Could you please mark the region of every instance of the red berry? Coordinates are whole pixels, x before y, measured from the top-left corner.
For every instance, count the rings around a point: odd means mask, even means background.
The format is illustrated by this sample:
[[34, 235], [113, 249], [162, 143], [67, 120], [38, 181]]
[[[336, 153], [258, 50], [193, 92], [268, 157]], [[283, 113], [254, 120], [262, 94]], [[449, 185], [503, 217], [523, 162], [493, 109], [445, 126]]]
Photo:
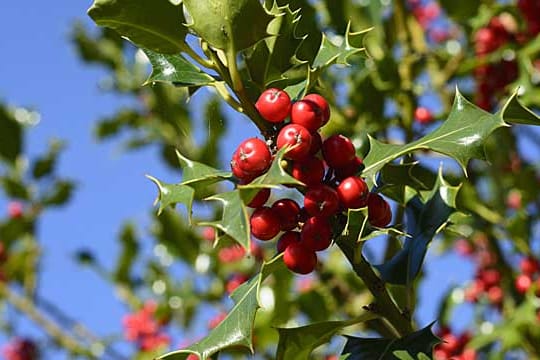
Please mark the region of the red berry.
[[291, 110], [291, 123], [300, 125], [306, 128], [311, 132], [315, 132], [322, 126], [323, 122], [323, 114], [322, 109], [318, 106], [316, 102], [309, 100], [302, 99], [293, 104]]
[[281, 253], [285, 251], [287, 247], [291, 245], [292, 244], [301, 242], [300, 241], [300, 233], [296, 231], [287, 231], [280, 237], [277, 243], [277, 249], [278, 253]]
[[489, 301], [493, 304], [497, 305], [502, 303], [504, 297], [504, 293], [501, 287], [499, 286], [494, 286], [490, 288], [489, 287], [488, 293], [487, 293]]
[[440, 349], [445, 351], [448, 354], [453, 354], [459, 350], [460, 346], [460, 342], [458, 338], [454, 335], [452, 334], [448, 334], [442, 337], [442, 341], [443, 341], [439, 346]]
[[362, 170], [363, 166], [363, 162], [361, 158], [357, 156], [352, 160], [352, 161], [344, 166], [339, 168], [335, 168], [335, 174], [338, 179], [344, 179], [351, 176], [356, 176]]
[[253, 212], [250, 219], [251, 233], [257, 238], [261, 240], [269, 240], [275, 237], [279, 233], [280, 229], [280, 223], [279, 218], [275, 211], [268, 207], [261, 207]]
[[271, 192], [270, 188], [264, 188], [260, 190], [257, 193], [247, 205], [248, 207], [255, 208], [259, 208], [263, 206], [269, 198], [271, 193]]
[[311, 186], [319, 184], [322, 182], [324, 175], [324, 166], [323, 162], [319, 158], [313, 157], [309, 157], [302, 160], [294, 162], [292, 166], [291, 173], [293, 177], [308, 186]]
[[242, 142], [239, 146], [236, 152], [238, 153], [236, 160], [239, 168], [245, 173], [254, 175], [255, 174], [259, 175], [265, 172], [272, 162], [272, 156], [268, 147], [264, 141], [257, 138], [251, 138]]
[[498, 270], [494, 269], [485, 269], [485, 270], [480, 271], [479, 276], [485, 284], [486, 288], [488, 288], [499, 285], [501, 280], [501, 274]]
[[304, 97], [303, 100], [308, 100], [312, 101], [318, 105], [322, 112], [322, 118], [323, 120], [322, 124], [323, 126], [329, 121], [330, 117], [330, 109], [328, 103], [325, 98], [318, 94], [309, 94]]
[[294, 200], [290, 199], [280, 199], [273, 203], [272, 208], [278, 216], [281, 226], [281, 230], [286, 231], [291, 230], [297, 227], [299, 218], [300, 211], [300, 207]]
[[521, 272], [527, 275], [532, 275], [540, 271], [540, 264], [538, 260], [530, 256], [523, 258], [520, 262], [519, 267], [520, 265]]
[[418, 107], [415, 111], [414, 116], [417, 122], [421, 124], [427, 124], [433, 121], [433, 117], [431, 113], [427, 108], [423, 107]]
[[321, 185], [308, 189], [304, 198], [304, 207], [310, 216], [323, 216], [328, 217], [333, 215], [337, 212], [339, 205], [339, 199], [336, 190], [326, 185]]
[[342, 181], [339, 185], [337, 189], [337, 193], [339, 197], [341, 204], [347, 208], [360, 208], [366, 206], [368, 200], [369, 190], [364, 180], [358, 177], [348, 177]]
[[321, 251], [326, 249], [330, 246], [332, 239], [332, 231], [331, 226], [327, 218], [318, 216], [307, 219], [302, 228], [301, 233], [301, 243], [310, 249], [314, 251]]
[[282, 122], [289, 114], [291, 109], [291, 101], [289, 95], [285, 91], [271, 87], [263, 92], [258, 99], [255, 105], [256, 108], [262, 117], [269, 122], [276, 123]]
[[277, 138], [277, 147], [280, 149], [287, 145], [292, 146], [287, 152], [284, 157], [291, 160], [300, 160], [308, 155], [311, 146], [312, 136], [306, 128], [297, 124], [289, 124], [281, 129]]
[[17, 201], [13, 201], [8, 203], [7, 208], [8, 206], [8, 216], [13, 219], [17, 218], [21, 218], [23, 215], [23, 205], [21, 202]]
[[322, 139], [320, 133], [316, 132], [312, 132], [314, 133], [311, 133], [312, 138], [311, 147], [310, 145], [309, 155], [314, 155], [318, 153], [322, 146]]
[[317, 257], [314, 251], [308, 248], [301, 243], [290, 244], [285, 250], [284, 253], [283, 260], [286, 266], [292, 271], [299, 274], [307, 274], [313, 271], [317, 263]]
[[340, 168], [345, 166], [350, 163], [354, 159], [356, 155], [354, 146], [350, 140], [346, 137], [342, 135], [333, 135], [324, 141], [322, 146], [322, 150], [324, 159], [329, 166], [333, 168]]
[[378, 194], [374, 193], [370, 193], [368, 197], [367, 203], [368, 207], [368, 220], [371, 225], [378, 227], [383, 227], [387, 226], [390, 222], [392, 217], [391, 209], [388, 203]]
[[518, 292], [522, 294], [526, 293], [532, 284], [532, 280], [530, 276], [522, 274], [521, 274], [516, 278], [515, 283], [515, 287]]
[[243, 180], [243, 182], [247, 183], [251, 182], [254, 178], [254, 176], [243, 171], [239, 166], [239, 159], [238, 150], [233, 153], [232, 159], [230, 163], [231, 169], [234, 175], [239, 179]]

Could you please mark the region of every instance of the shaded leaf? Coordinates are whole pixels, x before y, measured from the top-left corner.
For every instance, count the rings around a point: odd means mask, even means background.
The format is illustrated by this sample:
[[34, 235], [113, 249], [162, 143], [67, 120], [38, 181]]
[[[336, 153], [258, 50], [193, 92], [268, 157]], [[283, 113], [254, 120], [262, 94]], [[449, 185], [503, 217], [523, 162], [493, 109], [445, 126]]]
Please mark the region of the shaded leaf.
[[444, 9], [448, 16], [455, 20], [462, 22], [467, 22], [477, 14], [480, 6], [481, 0], [441, 0], [440, 4]]
[[184, 45], [184, 40], [188, 30], [183, 24], [185, 20], [181, 6], [177, 6], [166, 0], [147, 1], [143, 0], [95, 0], [87, 13], [98, 25], [111, 28], [137, 45], [160, 53], [171, 54], [178, 53]]
[[251, 279], [240, 286], [232, 293], [231, 297], [234, 302], [234, 306], [229, 312], [226, 318], [210, 332], [208, 336], [196, 343], [184, 349], [172, 352], [159, 357], [158, 359], [169, 360], [185, 360], [191, 354], [195, 354], [199, 356], [201, 360], [205, 360], [214, 354], [224, 349], [232, 347], [241, 347], [246, 348], [253, 352], [252, 336], [255, 317], [256, 313], [260, 306], [258, 298], [259, 290], [261, 283], [265, 279], [271, 274], [284, 266], [280, 255], [269, 262], [264, 263], [259, 273]]
[[61, 180], [54, 183], [52, 190], [46, 193], [41, 200], [42, 204], [48, 206], [59, 206], [65, 204], [71, 198], [75, 185], [70, 181]]
[[406, 351], [412, 356], [417, 357], [420, 353], [431, 354], [433, 347], [441, 341], [433, 333], [431, 329], [433, 324], [430, 325], [418, 331], [399, 339], [367, 338], [362, 338], [347, 336], [347, 341], [342, 354], [350, 354], [347, 360], [396, 360], [394, 352], [402, 350]]
[[420, 270], [429, 244], [433, 238], [442, 228], [447, 222], [449, 217], [455, 210], [455, 199], [460, 188], [452, 186], [445, 181], [442, 176], [442, 169], [440, 169], [438, 179], [432, 191], [423, 202], [419, 195], [415, 197], [407, 203], [406, 211], [407, 223], [407, 232], [409, 236], [405, 241], [403, 248], [388, 261], [380, 265], [374, 266], [379, 270], [382, 279], [386, 282], [393, 284], [407, 284], [413, 281]]
[[169, 55], [156, 53], [150, 50], [144, 49], [144, 51], [152, 65], [152, 73], [145, 83], [149, 83], [157, 81], [170, 82], [178, 86], [198, 86], [211, 84], [215, 81], [212, 77], [190, 62], [180, 54]]
[[8, 176], [0, 177], [0, 181], [6, 195], [11, 198], [16, 198], [26, 200], [30, 200], [30, 192], [25, 183], [21, 179]]
[[345, 321], [326, 321], [312, 324], [305, 326], [293, 328], [278, 328], [279, 336], [279, 341], [276, 356], [276, 360], [305, 360], [309, 359], [312, 352], [319, 346], [330, 341], [330, 339], [345, 328], [352, 325], [379, 317], [372, 312], [366, 312], [353, 320]]
[[125, 223], [119, 236], [119, 240], [121, 247], [120, 255], [119, 255], [113, 275], [114, 280], [117, 282], [130, 283], [131, 279], [131, 269], [136, 259], [139, 249], [139, 242], [137, 238], [136, 230], [134, 225], [130, 223]]
[[10, 163], [14, 163], [22, 149], [23, 137], [22, 127], [12, 114], [6, 107], [0, 104], [0, 158]]
[[268, 24], [272, 19], [271, 15], [267, 13], [261, 4], [258, 0], [184, 0], [184, 5], [187, 9], [191, 17], [192, 22], [188, 25], [192, 29], [203, 39], [216, 48], [226, 51], [232, 50], [239, 51], [248, 47], [267, 36], [266, 28]]
[[530, 125], [540, 125], [540, 117], [529, 109], [524, 106], [519, 100], [517, 95], [518, 91], [514, 92], [501, 110], [502, 115], [505, 120], [509, 122], [514, 123]]

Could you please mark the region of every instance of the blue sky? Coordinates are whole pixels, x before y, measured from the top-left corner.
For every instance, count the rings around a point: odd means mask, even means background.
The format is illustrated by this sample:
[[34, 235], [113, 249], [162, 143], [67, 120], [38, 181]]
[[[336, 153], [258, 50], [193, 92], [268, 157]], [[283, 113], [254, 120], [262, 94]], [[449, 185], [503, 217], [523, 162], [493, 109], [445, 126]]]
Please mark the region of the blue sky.
[[[97, 84], [105, 73], [96, 67], [82, 66], [69, 39], [73, 23], [78, 19], [91, 28], [95, 25], [86, 17], [86, 10], [91, 1], [65, 0], [54, 5], [49, 2], [36, 1], [31, 3], [16, 1], [5, 2], [2, 6], [3, 19], [0, 23], [0, 51], [2, 55], [0, 67], [0, 99], [12, 105], [29, 107], [41, 112], [41, 122], [27, 134], [26, 149], [31, 155], [43, 152], [50, 138], [66, 139], [68, 146], [59, 163], [58, 173], [78, 182], [77, 192], [67, 207], [49, 211], [43, 216], [38, 235], [44, 249], [40, 295], [59, 306], [68, 314], [78, 319], [96, 333], [105, 335], [121, 331], [120, 319], [126, 310], [116, 298], [112, 288], [90, 271], [80, 267], [71, 260], [73, 252], [82, 247], [88, 247], [97, 251], [98, 258], [106, 265], [113, 265], [117, 249], [116, 236], [121, 222], [130, 218], [145, 228], [151, 204], [156, 195], [154, 186], [143, 176], [147, 173], [169, 181], [172, 175], [157, 161], [158, 153], [152, 148], [130, 153], [120, 153], [118, 143], [110, 142], [98, 144], [92, 136], [92, 130], [97, 119], [112, 113], [127, 100], [99, 91]], [[433, 320], [437, 295], [433, 291], [433, 284], [451, 281], [460, 282], [469, 277], [472, 267], [456, 274], [454, 270], [457, 258], [448, 256], [430, 265], [427, 271], [429, 281], [421, 288], [423, 293], [421, 323], [426, 324]], [[251, 136], [256, 135], [252, 127], [248, 127]], [[33, 331], [23, 320], [23, 328]], [[223, 153], [231, 153], [233, 149], [226, 149]], [[241, 120], [243, 129], [247, 121]], [[242, 134], [236, 131], [237, 138]]]

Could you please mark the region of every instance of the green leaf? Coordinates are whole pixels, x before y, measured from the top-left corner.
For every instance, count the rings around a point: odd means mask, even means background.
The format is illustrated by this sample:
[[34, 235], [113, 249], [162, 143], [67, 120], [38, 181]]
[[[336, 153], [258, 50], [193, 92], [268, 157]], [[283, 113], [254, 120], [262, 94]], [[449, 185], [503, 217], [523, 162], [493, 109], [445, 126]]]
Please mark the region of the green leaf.
[[46, 206], [57, 206], [64, 205], [71, 197], [75, 186], [72, 181], [60, 180], [54, 183], [52, 190], [46, 193], [41, 200], [42, 204]]
[[293, 328], [278, 328], [279, 336], [279, 341], [276, 356], [276, 360], [309, 360], [311, 354], [317, 347], [330, 341], [332, 337], [347, 327], [358, 323], [378, 318], [378, 316], [372, 312], [366, 312], [356, 318], [348, 321], [326, 321], [312, 324], [305, 326]]
[[467, 22], [477, 14], [480, 6], [481, 0], [441, 0], [440, 4], [444, 9], [450, 18], [462, 22]]
[[360, 44], [361, 44], [366, 33], [372, 29], [368, 29], [358, 32], [352, 33], [350, 29], [350, 24], [349, 24], [340, 44], [336, 44], [329, 40], [327, 36], [323, 33], [321, 45], [318, 52], [311, 66], [314, 70], [327, 67], [333, 64], [349, 65], [348, 58], [365, 50], [363, 47], [354, 46]]
[[261, 4], [258, 0], [184, 0], [184, 5], [187, 9], [191, 17], [192, 22], [188, 26], [196, 32], [202, 39], [207, 41], [211, 45], [219, 49], [226, 51], [239, 51], [251, 46], [268, 35], [266, 30], [267, 26], [273, 17], [267, 13]]
[[157, 358], [163, 360], [185, 360], [191, 354], [196, 354], [201, 360], [205, 360], [214, 354], [224, 349], [232, 347], [241, 347], [246, 348], [253, 352], [252, 335], [254, 322], [257, 310], [260, 308], [258, 296], [261, 283], [272, 273], [283, 267], [283, 263], [280, 255], [269, 262], [264, 263], [260, 272], [250, 280], [239, 287], [232, 293], [231, 297], [235, 303], [225, 319], [215, 328], [210, 333], [207, 337], [185, 349], [172, 352]]
[[13, 115], [4, 105], [0, 104], [0, 160], [2, 159], [12, 164], [13, 164], [20, 153], [22, 149], [23, 137], [23, 132], [22, 127]]
[[37, 159], [36, 160], [33, 165], [32, 172], [34, 178], [39, 179], [52, 173], [56, 164], [57, 159], [60, 152], [64, 147], [64, 142], [57, 140], [53, 140], [50, 144], [47, 153], [43, 156]]
[[199, 162], [193, 161], [185, 157], [180, 152], [176, 151], [183, 173], [183, 179], [182, 184], [191, 186], [195, 188], [199, 187], [204, 187], [211, 183], [212, 183], [226, 179], [231, 178], [232, 174], [229, 172], [216, 169]]
[[424, 202], [417, 196], [408, 202], [406, 209], [407, 223], [407, 232], [410, 236], [405, 241], [403, 248], [388, 261], [380, 265], [374, 266], [379, 270], [382, 279], [386, 282], [393, 284], [408, 284], [414, 280], [421, 268], [429, 244], [433, 238], [442, 228], [447, 222], [449, 217], [455, 210], [455, 199], [459, 190], [459, 186], [455, 187], [447, 183], [442, 176], [442, 169], [440, 169], [438, 179], [433, 189]]
[[205, 227], [205, 225], [214, 227], [222, 231], [236, 241], [245, 248], [247, 252], [250, 252], [250, 245], [251, 241], [249, 223], [249, 216], [245, 205], [239, 190], [233, 190], [235, 191], [225, 192], [208, 197], [204, 200], [215, 200], [221, 202], [223, 207], [223, 215], [221, 220], [210, 222], [201, 222], [197, 224]]
[[457, 160], [465, 173], [468, 161], [473, 158], [485, 159], [484, 144], [490, 134], [498, 128], [508, 126], [500, 115], [487, 113], [468, 101], [457, 90], [453, 106], [448, 118], [441, 126], [431, 133], [415, 141], [405, 145], [383, 144], [370, 136], [370, 151], [364, 160], [365, 168], [362, 175], [375, 182], [375, 176], [386, 164], [397, 158], [417, 150], [426, 149], [448, 155]]
[[30, 190], [23, 181], [22, 179], [9, 176], [0, 177], [0, 182], [3, 188], [6, 195], [11, 198], [16, 198], [26, 200], [30, 200]]
[[419, 356], [420, 353], [431, 354], [433, 347], [441, 341], [432, 332], [431, 327], [433, 323], [424, 328], [399, 339], [357, 338], [359, 337], [346, 336], [347, 341], [342, 354], [350, 354], [347, 360], [396, 360], [394, 352], [402, 350], [406, 351], [413, 356]]
[[189, 220], [191, 223], [192, 215], [192, 209], [195, 191], [192, 187], [180, 184], [172, 184], [164, 183], [149, 175], [146, 175], [148, 179], [155, 183], [158, 188], [158, 196], [155, 202], [159, 205], [158, 210], [158, 215], [162, 213], [163, 210], [170, 206], [174, 206], [178, 203], [185, 204], [187, 211]]
[[501, 111], [504, 119], [509, 122], [514, 123], [530, 125], [540, 125], [540, 117], [529, 109], [524, 106], [518, 99], [518, 90], [511, 95], [511, 96], [504, 106]]
[[152, 50], [159, 53], [174, 54], [180, 52], [185, 44], [184, 40], [188, 30], [184, 25], [185, 21], [181, 5], [175, 5], [167, 0], [156, 0], [152, 1], [138, 0], [95, 0], [87, 13], [98, 25], [111, 28], [140, 47]]
[[139, 242], [137, 238], [136, 230], [134, 225], [130, 223], [125, 223], [120, 233], [119, 240], [121, 247], [120, 254], [116, 263], [116, 267], [113, 274], [113, 277], [116, 282], [130, 283], [131, 278], [130, 273], [139, 251]]
[[145, 83], [146, 84], [157, 81], [166, 82], [170, 82], [177, 86], [199, 86], [212, 84], [216, 80], [204, 72], [199, 68], [191, 63], [180, 54], [169, 55], [156, 53], [150, 50], [144, 49], [144, 51], [152, 65], [152, 73]]

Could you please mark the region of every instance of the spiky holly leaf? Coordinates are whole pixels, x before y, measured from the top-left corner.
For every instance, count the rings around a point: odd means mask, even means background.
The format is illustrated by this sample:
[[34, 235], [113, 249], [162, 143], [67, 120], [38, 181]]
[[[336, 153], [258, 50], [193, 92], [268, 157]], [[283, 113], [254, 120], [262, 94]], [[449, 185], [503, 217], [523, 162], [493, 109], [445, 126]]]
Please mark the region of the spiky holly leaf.
[[253, 45], [260, 40], [268, 36], [266, 29], [273, 16], [267, 13], [261, 4], [258, 0], [184, 0], [184, 5], [187, 9], [190, 15], [192, 21], [188, 26], [196, 32], [200, 37], [211, 45], [219, 49], [226, 51], [239, 51]]
[[456, 187], [452, 186], [445, 181], [442, 176], [442, 169], [440, 169], [437, 181], [432, 191], [422, 200], [420, 195], [416, 196], [407, 203], [406, 211], [407, 223], [407, 232], [409, 236], [405, 241], [403, 248], [388, 261], [380, 265], [374, 266], [379, 270], [382, 279], [386, 282], [393, 284], [407, 284], [413, 281], [420, 270], [429, 244], [433, 238], [442, 228], [447, 222], [449, 217], [455, 210], [455, 200], [460, 187]]
[[146, 84], [158, 81], [172, 83], [178, 86], [199, 86], [212, 84], [216, 80], [209, 75], [205, 73], [199, 68], [191, 63], [180, 54], [169, 55], [165, 54], [160, 54], [144, 48], [144, 51], [152, 65], [152, 73], [146, 81], [145, 84]]
[[488, 113], [468, 101], [456, 89], [456, 93], [453, 106], [448, 118], [441, 126], [431, 133], [411, 143], [402, 145], [386, 144], [370, 137], [370, 151], [364, 160], [365, 168], [362, 174], [376, 184], [376, 174], [387, 164], [397, 158], [415, 151], [425, 149], [441, 153], [456, 159], [464, 171], [468, 162], [473, 158], [485, 159], [484, 145], [490, 134], [498, 128], [510, 126], [504, 121], [540, 125], [540, 120], [536, 116], [517, 101], [516, 94], [512, 95], [501, 111], [495, 114]]
[[348, 65], [348, 58], [355, 54], [362, 53], [365, 49], [360, 45], [363, 41], [363, 37], [372, 29], [368, 29], [358, 32], [351, 32], [349, 23], [347, 27], [346, 32], [342, 37], [341, 44], [337, 44], [332, 41], [324, 34], [323, 35], [321, 44], [318, 52], [311, 66], [312, 70], [316, 70], [324, 68], [334, 64]]
[[379, 317], [375, 313], [366, 311], [357, 318], [346, 321], [327, 321], [310, 324], [306, 326], [291, 328], [278, 328], [279, 336], [278, 348], [276, 355], [276, 360], [307, 360], [311, 358], [311, 354], [317, 347], [330, 341], [332, 337], [339, 333], [346, 327], [357, 324], [361, 322], [372, 320]]
[[221, 220], [210, 222], [200, 222], [199, 225], [204, 226], [211, 226], [217, 228], [240, 244], [249, 252], [251, 240], [249, 222], [249, 216], [245, 205], [239, 190], [233, 190], [235, 191], [225, 192], [208, 197], [204, 200], [213, 200], [221, 202], [223, 207], [223, 214]]
[[297, 35], [297, 26], [300, 20], [300, 9], [292, 11], [288, 4], [284, 6], [280, 6], [274, 1], [268, 11], [268, 12], [275, 16], [269, 24], [267, 30], [271, 36], [256, 44], [246, 57], [246, 64], [252, 80], [258, 84], [263, 88], [267, 87], [271, 82], [282, 78], [282, 74], [293, 66], [292, 60], [304, 37]]
[[418, 331], [399, 339], [369, 338], [362, 338], [346, 336], [347, 341], [342, 354], [350, 354], [347, 360], [396, 360], [394, 352], [399, 351], [406, 351], [411, 355], [417, 357], [421, 353], [428, 354], [432, 354], [432, 348], [441, 341], [435, 336], [431, 329], [433, 323]]
[[344, 239], [352, 239], [353, 241], [360, 242], [366, 241], [377, 237], [381, 235], [386, 235], [390, 234], [394, 236], [408, 236], [407, 234], [396, 228], [376, 228], [370, 225], [368, 221], [368, 209], [367, 207], [359, 209], [348, 209], [347, 222], [341, 234]]
[[214, 354], [224, 349], [232, 347], [241, 347], [246, 348], [253, 352], [252, 335], [254, 322], [257, 310], [260, 308], [258, 296], [261, 284], [268, 276], [284, 266], [280, 255], [263, 265], [260, 272], [250, 280], [240, 286], [232, 293], [231, 297], [235, 304], [226, 317], [218, 326], [211, 331], [209, 335], [200, 341], [184, 349], [166, 354], [158, 358], [161, 360], [184, 360], [191, 354], [196, 354], [201, 360], [205, 360]]
[[180, 52], [185, 43], [185, 37], [188, 30], [184, 25], [185, 21], [181, 5], [172, 3], [167, 0], [158, 0], [149, 2], [144, 0], [95, 0], [87, 13], [98, 25], [111, 28], [137, 45], [160, 53], [173, 54]]
[[230, 178], [232, 173], [216, 169], [202, 163], [190, 160], [177, 151], [176, 153], [183, 171], [183, 181], [177, 184], [167, 183], [161, 181], [149, 175], [146, 176], [158, 186], [158, 196], [155, 201], [159, 205], [158, 214], [162, 212], [167, 207], [176, 205], [178, 203], [185, 204], [190, 222], [191, 223], [193, 201], [197, 191], [217, 182]]

